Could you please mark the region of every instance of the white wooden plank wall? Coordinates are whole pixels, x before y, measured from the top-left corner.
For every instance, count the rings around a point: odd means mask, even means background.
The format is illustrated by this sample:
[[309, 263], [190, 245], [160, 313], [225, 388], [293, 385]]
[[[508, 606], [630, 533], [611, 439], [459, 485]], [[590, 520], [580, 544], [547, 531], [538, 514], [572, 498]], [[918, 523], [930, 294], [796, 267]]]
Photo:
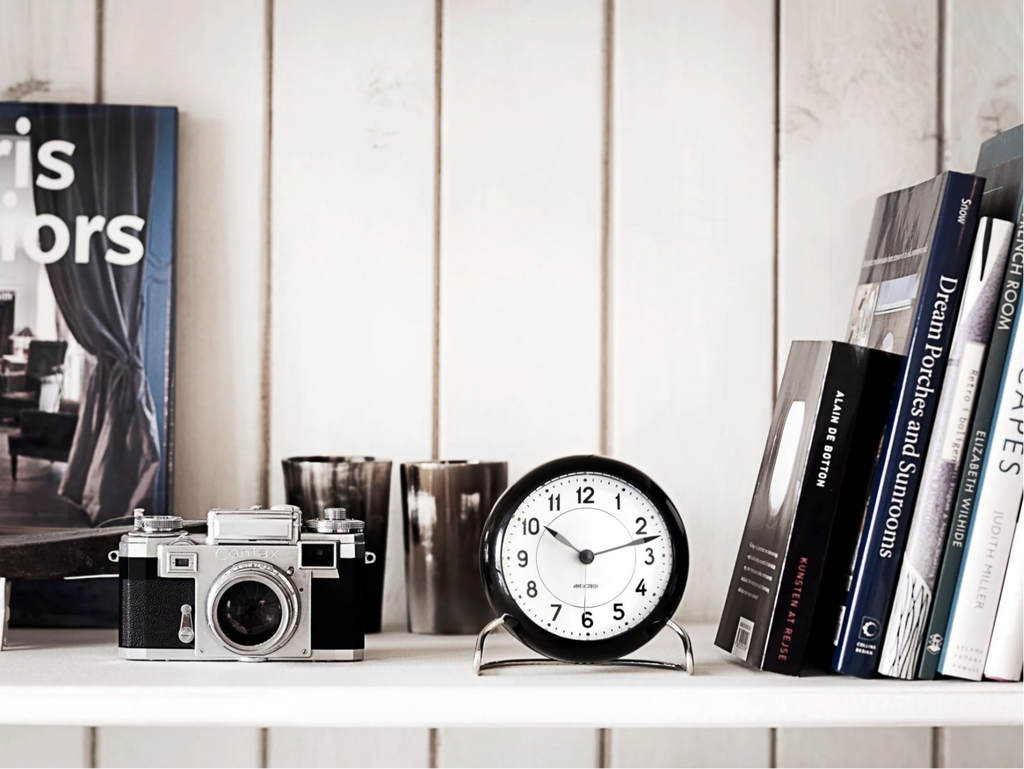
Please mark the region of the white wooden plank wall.
[[564, 0], [556, 4], [537, 0], [445, 0], [442, 63], [440, 241], [440, 340], [439, 453], [444, 458], [508, 459], [511, 480], [543, 461], [567, 454], [598, 452], [601, 415], [601, 270], [603, 93], [603, 7], [600, 0]]
[[611, 453], [645, 469], [666, 491], [681, 511], [690, 539], [692, 581], [682, 604], [683, 620], [716, 621], [724, 600], [772, 412], [774, 212], [774, 81], [775, 15], [772, 2], [751, 0], [688, 4], [667, 0], [643, 0], [615, 5], [612, 146]]
[[280, 728], [268, 730], [266, 767], [335, 767], [431, 767], [431, 741], [428, 729], [367, 729]]
[[[438, 447], [441, 458], [508, 459], [511, 480], [542, 462], [565, 454], [599, 452], [601, 414], [602, 188], [604, 89], [604, 9], [600, 0], [565, 0], [556, 4], [538, 0], [510, 3], [499, 0], [445, 0], [442, 35], [440, 236], [439, 397]], [[594, 730], [541, 730], [526, 740], [513, 731], [443, 730], [438, 733], [437, 766], [595, 766], [598, 733]]]
[[91, 101], [95, 99], [97, 49], [96, 0], [52, 0], [43, 4], [26, 0], [4, 0], [0, 5], [0, 74], [0, 100], [53, 101]]
[[943, 169], [974, 170], [979, 144], [986, 138], [1022, 122], [1022, 74], [1021, 70], [1022, 30], [1024, 26], [1024, 2], [1016, 0], [941, 0], [946, 18], [943, 63]]
[[430, 0], [390, 0], [381, 3], [275, 0], [274, 13], [272, 192], [271, 197], [270, 450], [268, 471], [273, 504], [285, 502], [280, 459], [290, 456], [317, 453], [369, 455], [393, 459], [392, 513], [386, 568], [385, 627], [403, 627], [406, 621], [398, 461], [429, 459], [432, 451], [434, 341], [435, 58], [434, 3]]
[[[1021, 0], [969, 2], [753, 0], [685, 5], [665, 0], [447, 1], [200, 0], [0, 0], [0, 98], [177, 104], [181, 109], [176, 507], [197, 516], [211, 505], [282, 501], [279, 459], [297, 452], [377, 453], [401, 462], [433, 455], [510, 459], [512, 479], [539, 462], [568, 452], [606, 450], [648, 470], [678, 502], [689, 525], [694, 559], [682, 616], [688, 621], [716, 620], [771, 408], [774, 336], [780, 373], [792, 338], [841, 337], [875, 195], [949, 167], [972, 169], [979, 140], [1021, 120]], [[459, 766], [464, 765], [1021, 765], [1021, 729], [853, 730], [562, 730], [524, 736], [502, 730], [386, 730], [356, 737], [342, 730], [243, 729], [176, 736], [172, 747], [153, 730], [0, 727], [0, 765], [255, 764]], [[386, 623], [400, 627], [404, 614], [397, 487], [389, 556]]]
[[262, 449], [264, 416], [261, 400], [268, 250], [265, 237], [268, 133], [266, 13], [262, 2], [227, 0], [210, 5], [202, 0], [105, 0], [103, 16], [103, 56], [102, 99], [107, 102], [171, 105], [180, 107], [178, 199], [175, 452], [175, 511], [185, 517], [202, 518], [211, 507], [250, 506], [259, 500], [265, 460]]
[[843, 339], [876, 196], [884, 192], [917, 183], [937, 173], [938, 5], [917, 0], [864, 0], [856, 3], [782, 0], [780, 26], [778, 215], [778, 375], [780, 380], [791, 342], [796, 339]]
[[[1022, 75], [1022, 28], [1024, 24], [1024, 0], [942, 0], [946, 21], [943, 42], [942, 105], [943, 151], [940, 170], [974, 170], [980, 142], [992, 135], [1022, 122], [1022, 89], [1024, 82]], [[941, 729], [937, 760], [941, 766], [1021, 766], [1024, 741], [1020, 729], [960, 729]]]
[[[782, 0], [780, 7], [778, 218], [778, 379], [782, 375], [791, 342], [795, 339], [843, 338], [876, 197], [883, 192], [922, 181], [936, 172], [938, 146], [939, 6], [914, 0], [869, 0], [853, 3]], [[823, 751], [844, 766], [929, 765], [931, 745], [916, 730], [884, 730], [867, 739], [857, 730], [834, 730], [830, 735], [817, 730], [778, 729], [776, 758], [779, 766], [815, 766], [828, 761]], [[922, 745], [929, 750], [922, 756], [913, 751]]]

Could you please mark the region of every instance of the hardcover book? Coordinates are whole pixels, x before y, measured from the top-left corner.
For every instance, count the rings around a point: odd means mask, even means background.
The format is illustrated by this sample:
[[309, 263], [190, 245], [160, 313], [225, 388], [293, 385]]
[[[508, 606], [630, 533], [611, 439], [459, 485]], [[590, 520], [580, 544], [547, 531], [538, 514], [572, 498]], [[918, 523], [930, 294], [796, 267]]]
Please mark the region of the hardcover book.
[[1022, 154], [1022, 143], [1024, 143], [1024, 125], [1019, 125], [1000, 133], [984, 141], [979, 151], [979, 156], [975, 167], [979, 170], [993, 168]]
[[[134, 508], [170, 513], [173, 404], [173, 299], [177, 118], [176, 109], [126, 106], [0, 103], [0, 464], [0, 533], [37, 529], [92, 527], [131, 515]], [[88, 580], [14, 583], [11, 598], [11, 625], [117, 626], [117, 580]]]
[[906, 354], [900, 370], [864, 516], [863, 526], [838, 624], [832, 670], [865, 678], [873, 675], [893, 594], [907, 528], [915, 505], [926, 450], [929, 443], [977, 223], [977, 213], [984, 180], [972, 175], [948, 172], [916, 186], [882, 196], [877, 203], [851, 319], [849, 342]]
[[[950, 516], [959, 479], [965, 441], [971, 425], [974, 404], [1001, 286], [1004, 278], [1014, 225], [1007, 221], [982, 216], [965, 287], [938, 406], [934, 431], [922, 472], [921, 487], [910, 526], [892, 608], [887, 622], [878, 673], [911, 680], [916, 674]], [[1021, 167], [1019, 158], [1011, 171], [1019, 179]], [[988, 200], [983, 197], [982, 213]]]
[[[1000, 294], [996, 316], [988, 346], [972, 423], [964, 454], [963, 466], [949, 525], [918, 672], [918, 678], [931, 679], [936, 677], [964, 552], [965, 537], [971, 522], [981, 469], [989, 439], [989, 430], [994, 414], [1014, 321], [1018, 309], [1024, 254], [1024, 233], [1021, 228], [1021, 205], [1022, 183], [1019, 169], [1017, 179], [1006, 178], [1000, 183], [993, 177], [993, 191], [1002, 184], [1006, 189], [988, 197], [983, 203], [989, 215], [1017, 222], [1014, 241]], [[1019, 126], [984, 142], [979, 155], [978, 168], [981, 175], [993, 175], [995, 169], [1015, 159], [1019, 164], [1024, 146], [1023, 127]]]
[[806, 660], [822, 661], [821, 647], [815, 654], [814, 643], [828, 650], [830, 616], [824, 616], [825, 632], [821, 634], [822, 614], [814, 610], [820, 597], [832, 595], [842, 583], [867, 490], [875, 452], [883, 430], [900, 356], [838, 342], [794, 342], [791, 348], [733, 576], [715, 643], [754, 667], [797, 676]]

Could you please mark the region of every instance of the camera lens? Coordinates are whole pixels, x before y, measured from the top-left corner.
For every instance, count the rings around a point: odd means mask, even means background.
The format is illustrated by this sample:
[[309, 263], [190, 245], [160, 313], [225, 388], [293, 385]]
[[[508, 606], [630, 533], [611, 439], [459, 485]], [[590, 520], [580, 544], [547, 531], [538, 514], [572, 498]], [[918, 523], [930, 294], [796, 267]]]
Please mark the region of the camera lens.
[[216, 617], [221, 631], [227, 639], [240, 646], [257, 646], [270, 640], [278, 631], [282, 622], [283, 610], [280, 597], [270, 586], [261, 582], [248, 580], [234, 583], [224, 590], [217, 604]]

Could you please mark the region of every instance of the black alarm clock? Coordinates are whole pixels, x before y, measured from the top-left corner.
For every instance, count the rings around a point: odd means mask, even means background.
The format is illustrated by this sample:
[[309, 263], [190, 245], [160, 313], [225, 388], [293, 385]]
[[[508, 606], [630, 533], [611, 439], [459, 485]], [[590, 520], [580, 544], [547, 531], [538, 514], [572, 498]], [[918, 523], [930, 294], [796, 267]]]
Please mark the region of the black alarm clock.
[[600, 663], [618, 659], [639, 649], [668, 624], [682, 597], [689, 567], [687, 535], [680, 515], [668, 496], [645, 474], [628, 464], [601, 456], [573, 456], [550, 461], [529, 472], [499, 498], [484, 525], [481, 547], [481, 571], [488, 600], [508, 632], [532, 650], [553, 660], [576, 663]]

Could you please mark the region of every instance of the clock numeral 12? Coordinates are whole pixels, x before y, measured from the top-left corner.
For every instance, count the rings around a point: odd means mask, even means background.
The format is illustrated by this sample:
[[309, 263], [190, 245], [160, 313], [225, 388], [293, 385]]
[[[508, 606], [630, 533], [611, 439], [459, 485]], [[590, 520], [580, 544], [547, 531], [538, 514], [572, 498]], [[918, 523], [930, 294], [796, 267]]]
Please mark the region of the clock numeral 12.
[[594, 504], [594, 489], [588, 486], [577, 488], [577, 496], [578, 504]]

